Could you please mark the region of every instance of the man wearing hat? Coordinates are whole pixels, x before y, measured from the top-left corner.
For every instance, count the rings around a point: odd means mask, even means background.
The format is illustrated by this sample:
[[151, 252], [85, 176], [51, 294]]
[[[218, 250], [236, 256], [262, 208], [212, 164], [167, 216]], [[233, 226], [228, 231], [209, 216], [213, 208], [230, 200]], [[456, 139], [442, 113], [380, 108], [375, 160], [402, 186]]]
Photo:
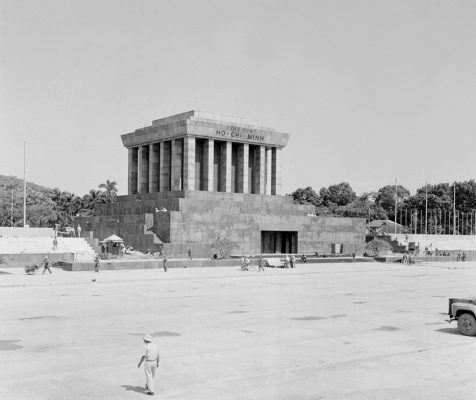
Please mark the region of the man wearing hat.
[[156, 344], [152, 342], [152, 337], [149, 335], [145, 335], [143, 339], [145, 344], [142, 356], [138, 365], [139, 369], [144, 362], [144, 369], [146, 377], [146, 384], [145, 388], [148, 395], [153, 395], [155, 390], [154, 389], [154, 380], [156, 368], [160, 367], [159, 366], [159, 356], [158, 349]]
[[43, 270], [42, 274], [43, 274], [48, 270], [51, 275], [52, 273], [49, 267], [49, 265], [48, 256], [45, 256], [45, 257], [42, 263], [44, 267]]

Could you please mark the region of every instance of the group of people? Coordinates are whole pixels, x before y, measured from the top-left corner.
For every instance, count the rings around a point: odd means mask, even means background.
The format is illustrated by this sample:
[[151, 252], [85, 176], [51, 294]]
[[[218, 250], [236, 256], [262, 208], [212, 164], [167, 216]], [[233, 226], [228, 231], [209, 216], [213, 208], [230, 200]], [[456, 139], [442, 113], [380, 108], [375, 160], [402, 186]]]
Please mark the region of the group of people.
[[404, 253], [401, 262], [403, 263], [401, 264], [405, 264], [409, 265], [414, 263], [413, 254], [411, 253]]
[[286, 255], [286, 256], [283, 260], [284, 264], [284, 268], [296, 268], [295, 257], [294, 255]]
[[[248, 256], [245, 256], [241, 257], [241, 270], [244, 271], [249, 271], [251, 266], [253, 265], [250, 260], [250, 257]], [[262, 261], [262, 257], [260, 256], [258, 260], [258, 271], [264, 270]]]

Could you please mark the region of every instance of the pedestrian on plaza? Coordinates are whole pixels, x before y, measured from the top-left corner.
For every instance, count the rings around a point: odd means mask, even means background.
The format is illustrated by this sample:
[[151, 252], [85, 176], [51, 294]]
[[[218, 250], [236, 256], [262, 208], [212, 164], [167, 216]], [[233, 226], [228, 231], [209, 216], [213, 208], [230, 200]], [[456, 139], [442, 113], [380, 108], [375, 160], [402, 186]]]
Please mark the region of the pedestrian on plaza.
[[258, 260], [259, 263], [258, 266], [260, 272], [261, 270], [264, 271], [264, 269], [262, 265], [262, 257], [260, 254], [259, 258], [259, 262]]
[[461, 257], [461, 255], [459, 252], [457, 255], [457, 261], [460, 261]]
[[302, 262], [305, 263], [307, 262], [307, 258], [305, 254], [304, 253], [301, 257]]
[[352, 258], [353, 258], [352, 262], [355, 262], [356, 260], [356, 254], [354, 251], [352, 254]]
[[291, 268], [295, 268], [295, 257], [296, 256], [292, 255], [290, 257], [290, 264]]
[[58, 243], [56, 235], [53, 239], [53, 250], [57, 250], [58, 248]]
[[77, 228], [77, 236], [80, 237], [81, 237], [81, 227], [78, 223]]
[[466, 254], [464, 251], [462, 254], [462, 258], [461, 259], [463, 262], [466, 261]]
[[152, 342], [152, 337], [149, 335], [145, 335], [143, 339], [145, 345], [138, 367], [139, 369], [144, 362], [144, 368], [146, 379], [145, 390], [146, 394], [153, 396], [155, 391], [154, 382], [155, 374], [156, 370], [159, 366], [159, 361], [160, 359], [158, 349], [156, 344]]
[[94, 260], [94, 269], [97, 274], [99, 271], [99, 258], [97, 254], [96, 253]]
[[167, 268], [166, 264], [167, 262], [167, 258], [165, 254], [163, 256], [163, 266], [164, 272], [167, 272]]
[[192, 260], [192, 252], [191, 248], [187, 248], [189, 249], [187, 251], [189, 260]]
[[[43, 274], [48, 270], [51, 275], [52, 273], [52, 272], [50, 268], [49, 267], [49, 263], [48, 256], [45, 256], [45, 257], [42, 263], [43, 265], [43, 270], [42, 274]], [[41, 267], [41, 264], [40, 265]]]
[[285, 263], [285, 268], [289, 268], [290, 263], [290, 259], [289, 255], [286, 255], [284, 263]]

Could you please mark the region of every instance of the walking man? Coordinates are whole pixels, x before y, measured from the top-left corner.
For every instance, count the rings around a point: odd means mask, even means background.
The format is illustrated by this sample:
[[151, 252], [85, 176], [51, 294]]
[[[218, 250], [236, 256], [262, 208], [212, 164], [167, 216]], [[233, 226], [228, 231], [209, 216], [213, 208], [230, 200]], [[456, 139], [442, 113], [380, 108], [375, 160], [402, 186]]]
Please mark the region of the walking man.
[[138, 367], [139, 369], [144, 362], [144, 368], [146, 379], [145, 391], [149, 395], [154, 395], [155, 390], [154, 385], [154, 381], [156, 369], [159, 367], [159, 356], [158, 349], [156, 344], [152, 342], [152, 337], [149, 335], [145, 335], [143, 339], [145, 345]]
[[53, 250], [57, 250], [58, 248], [58, 243], [56, 235], [53, 239]]
[[80, 237], [81, 237], [81, 227], [78, 223], [77, 230], [77, 236]]
[[165, 254], [163, 256], [163, 266], [164, 272], [167, 272], [167, 265], [166, 267], [167, 258]]
[[94, 269], [97, 274], [99, 271], [99, 258], [97, 254], [96, 253], [94, 260]]
[[189, 260], [192, 260], [192, 252], [191, 248], [187, 248], [189, 249], [187, 251]]
[[48, 270], [51, 275], [52, 273], [49, 267], [49, 265], [48, 256], [45, 256], [45, 257], [42, 263], [44, 268], [43, 269], [42, 275], [43, 274]]
[[258, 264], [259, 270], [257, 271], [262, 271], [260, 270], [264, 271], [264, 269], [262, 265], [262, 257], [260, 254], [259, 259], [259, 266]]

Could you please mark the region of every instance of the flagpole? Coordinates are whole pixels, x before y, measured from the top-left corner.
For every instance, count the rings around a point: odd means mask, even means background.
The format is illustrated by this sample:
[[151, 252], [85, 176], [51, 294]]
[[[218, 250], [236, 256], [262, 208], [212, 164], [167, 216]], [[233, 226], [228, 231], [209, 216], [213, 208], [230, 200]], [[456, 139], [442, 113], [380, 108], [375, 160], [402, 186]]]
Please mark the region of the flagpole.
[[427, 233], [427, 218], [428, 220], [427, 213], [428, 202], [427, 195], [427, 182], [425, 182], [425, 236]]
[[394, 229], [394, 233], [396, 236], [397, 230], [397, 195], [397, 178], [395, 178], [395, 209], [394, 224], [395, 222]]
[[456, 185], [456, 181], [454, 184], [454, 188], [453, 205], [453, 216], [454, 214], [453, 221], [453, 235], [456, 235], [456, 208], [455, 199]]
[[24, 141], [24, 187], [23, 206], [23, 227], [26, 227], [26, 141]]

